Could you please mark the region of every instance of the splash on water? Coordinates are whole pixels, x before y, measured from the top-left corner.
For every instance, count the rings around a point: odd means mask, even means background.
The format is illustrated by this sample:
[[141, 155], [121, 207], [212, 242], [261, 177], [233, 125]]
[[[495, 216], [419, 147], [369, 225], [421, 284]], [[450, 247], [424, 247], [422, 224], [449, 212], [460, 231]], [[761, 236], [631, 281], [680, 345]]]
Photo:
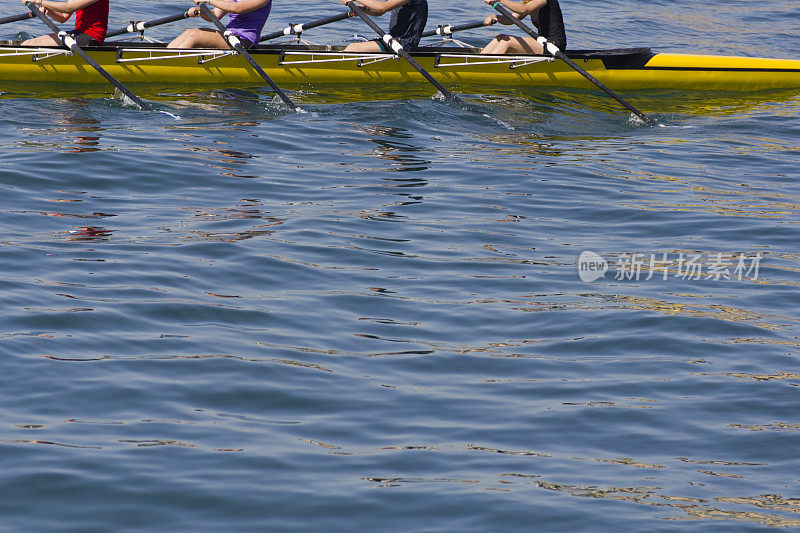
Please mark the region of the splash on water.
[[169, 112], [161, 110], [158, 110], [157, 112], [168, 116], [172, 118], [177, 121], [182, 119], [183, 118], [179, 115]]
[[[273, 97], [268, 104], [271, 106], [275, 106], [283, 108], [288, 108], [288, 105], [279, 96], [276, 92]], [[296, 105], [295, 106], [295, 112], [304, 114], [308, 112]]]
[[122, 106], [127, 108], [131, 107], [139, 109], [140, 107], [136, 102], [118, 88], [115, 88], [114, 94], [114, 98], [120, 102]]
[[491, 116], [485, 113], [484, 112], [483, 116], [495, 122], [504, 128], [509, 131], [514, 131], [515, 129], [512, 125], [506, 122]]

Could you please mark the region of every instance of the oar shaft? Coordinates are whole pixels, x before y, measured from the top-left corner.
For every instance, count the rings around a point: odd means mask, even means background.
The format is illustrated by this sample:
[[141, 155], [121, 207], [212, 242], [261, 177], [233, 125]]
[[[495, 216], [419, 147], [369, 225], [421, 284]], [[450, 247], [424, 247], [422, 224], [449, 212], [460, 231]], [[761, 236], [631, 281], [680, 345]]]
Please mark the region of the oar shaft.
[[27, 13], [0, 18], [0, 25], [29, 19], [34, 18], [35, 14], [31, 12]]
[[283, 30], [267, 34], [259, 38], [259, 42], [270, 40], [289, 35], [300, 35], [303, 31], [339, 21], [344, 20], [353, 16], [352, 12], [346, 12], [338, 15], [328, 17], [307, 23], [301, 24], [291, 24]]
[[605, 93], [629, 110], [649, 125], [656, 125], [655, 121], [636, 108], [618, 95], [573, 61], [556, 46], [540, 36], [527, 25], [517, 18], [503, 5], [498, 1], [492, 4], [498, 12], [540, 43], [546, 51], [556, 58], [561, 60], [603, 91]]
[[81, 48], [77, 44], [74, 38], [65, 32], [60, 30], [35, 4], [29, 1], [26, 5], [32, 13], [45, 23], [57, 36], [60, 41], [75, 54], [79, 56], [135, 103], [140, 109], [144, 110], [153, 111], [150, 106], [134, 94], [115, 78], [111, 75], [93, 59]]
[[128, 33], [141, 32], [148, 28], [170, 23], [185, 19], [189, 16], [187, 12], [182, 13], [145, 22], [141, 21], [131, 21], [129, 25], [123, 28], [107, 32], [106, 38], [114, 37]]
[[447, 98], [456, 102], [463, 103], [461, 99], [448, 90], [410, 56], [400, 43], [386, 33], [368, 16], [363, 11], [353, 0], [347, 4], [350, 9], [378, 34], [385, 44], [393, 50], [396, 54], [404, 59], [416, 70], [421, 74], [443, 94]]
[[422, 37], [429, 37], [437, 35], [442, 36], [448, 36], [460, 31], [463, 31], [487, 26], [483, 21], [473, 23], [469, 23], [455, 26], [451, 25], [438, 26], [435, 30], [430, 30], [422, 33]]
[[217, 28], [222, 35], [229, 47], [234, 50], [249, 63], [254, 70], [260, 75], [289, 107], [293, 110], [297, 109], [295, 105], [273, 80], [268, 76], [260, 66], [244, 48], [237, 36], [228, 30], [208, 6], [206, 2], [200, 4], [201, 11]]

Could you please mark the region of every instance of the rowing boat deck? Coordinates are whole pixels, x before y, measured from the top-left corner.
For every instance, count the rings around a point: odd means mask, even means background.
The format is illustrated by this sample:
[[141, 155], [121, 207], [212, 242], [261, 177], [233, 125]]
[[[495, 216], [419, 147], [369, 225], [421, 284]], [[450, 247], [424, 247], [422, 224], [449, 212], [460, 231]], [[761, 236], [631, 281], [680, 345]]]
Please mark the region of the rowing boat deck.
[[[608, 50], [570, 50], [568, 56], [613, 90], [657, 89], [746, 91], [800, 88], [800, 61], [742, 57], [655, 53], [646, 47]], [[238, 84], [264, 83], [260, 77], [240, 58], [228, 50], [173, 50], [160, 43], [126, 42], [108, 42], [102, 46], [85, 48], [90, 55], [123, 83]], [[346, 53], [341, 46], [315, 46], [300, 44], [268, 44], [248, 50], [265, 71], [279, 84], [374, 83], [426, 83], [422, 77], [396, 56], [383, 53]], [[478, 54], [478, 49], [449, 46], [420, 47], [412, 56], [442, 83], [511, 86], [593, 88], [588, 82], [564, 63], [549, 56], [532, 55], [486, 56]], [[66, 50], [59, 48], [26, 48], [13, 44], [0, 44], [0, 81], [76, 83], [105, 83], [103, 79]]]

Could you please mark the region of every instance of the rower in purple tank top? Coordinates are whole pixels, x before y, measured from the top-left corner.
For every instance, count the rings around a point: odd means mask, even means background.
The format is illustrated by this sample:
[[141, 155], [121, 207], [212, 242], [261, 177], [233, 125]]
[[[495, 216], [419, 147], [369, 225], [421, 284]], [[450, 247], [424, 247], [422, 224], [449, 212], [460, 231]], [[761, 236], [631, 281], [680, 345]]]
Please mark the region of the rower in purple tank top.
[[268, 0], [264, 6], [258, 9], [248, 12], [237, 14], [230, 14], [227, 29], [242, 39], [246, 40], [250, 43], [257, 44], [262, 30], [270, 13], [271, 5], [271, 0]]
[[[239, 38], [246, 49], [258, 44], [260, 34], [270, 13], [271, 5], [271, 0], [194, 0], [194, 4], [207, 3], [214, 8], [213, 12], [219, 19], [227, 14], [231, 15], [226, 28]], [[184, 31], [181, 35], [167, 45], [168, 48], [228, 48], [225, 38], [217, 31], [209, 28], [196, 28]], [[192, 17], [203, 16], [199, 7], [195, 6], [187, 10], [187, 15]]]

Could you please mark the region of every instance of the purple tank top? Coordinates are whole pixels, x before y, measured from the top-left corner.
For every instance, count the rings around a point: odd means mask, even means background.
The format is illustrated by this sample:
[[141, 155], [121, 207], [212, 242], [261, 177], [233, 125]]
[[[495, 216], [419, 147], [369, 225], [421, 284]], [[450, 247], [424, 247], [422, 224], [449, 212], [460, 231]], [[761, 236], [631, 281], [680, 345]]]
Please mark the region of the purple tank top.
[[269, 15], [271, 7], [271, 0], [266, 5], [250, 12], [241, 14], [230, 14], [227, 29], [239, 37], [246, 39], [254, 44], [258, 44], [259, 38], [262, 30]]

